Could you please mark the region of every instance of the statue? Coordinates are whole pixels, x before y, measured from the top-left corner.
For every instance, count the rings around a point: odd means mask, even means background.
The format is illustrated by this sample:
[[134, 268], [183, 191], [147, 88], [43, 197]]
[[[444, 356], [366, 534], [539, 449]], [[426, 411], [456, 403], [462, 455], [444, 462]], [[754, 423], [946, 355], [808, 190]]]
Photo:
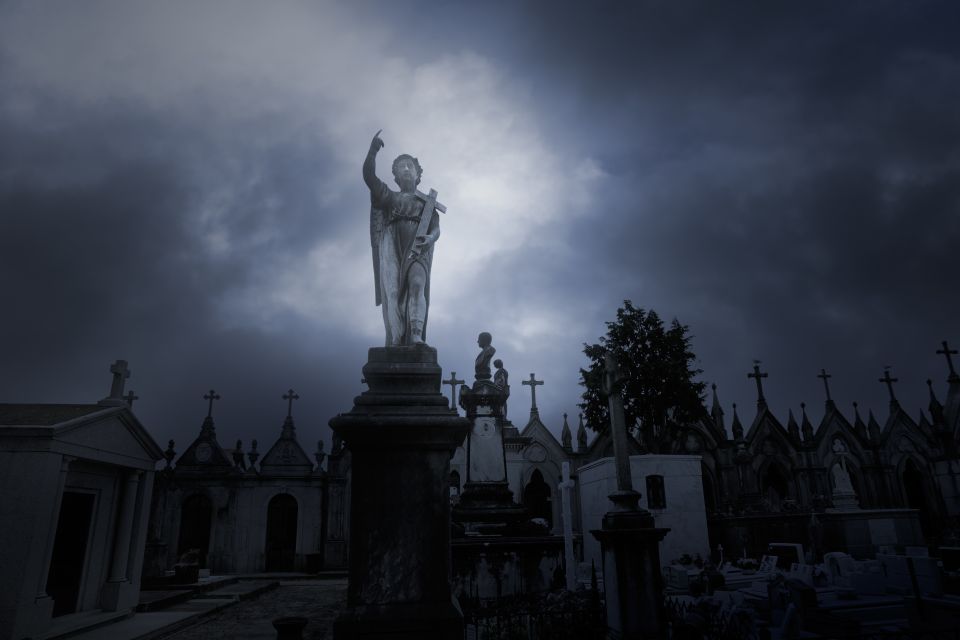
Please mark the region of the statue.
[[492, 337], [490, 333], [486, 332], [481, 332], [478, 337], [478, 345], [482, 351], [477, 357], [475, 363], [475, 376], [476, 380], [489, 380], [491, 376], [490, 369], [490, 362], [497, 350], [492, 346]]
[[440, 235], [438, 211], [445, 211], [445, 207], [437, 202], [435, 190], [426, 195], [416, 189], [423, 173], [418, 159], [405, 153], [393, 160], [392, 173], [401, 191], [393, 191], [375, 175], [375, 157], [384, 144], [378, 131], [373, 138], [363, 166], [363, 177], [371, 196], [370, 228], [375, 284], [375, 301], [382, 309], [386, 335], [386, 346], [415, 345], [424, 343], [430, 295], [430, 276], [434, 244]]
[[[504, 391], [506, 397], [509, 397], [509, 372], [503, 367], [503, 363], [501, 359], [496, 359], [493, 363], [496, 371], [493, 376], [494, 383]], [[507, 403], [504, 399], [503, 408], [503, 419], [507, 421]]]
[[493, 361], [493, 365], [496, 370], [493, 376], [494, 384], [495, 384], [505, 390], [508, 390], [508, 381], [509, 373], [503, 366], [502, 359], [497, 359]]

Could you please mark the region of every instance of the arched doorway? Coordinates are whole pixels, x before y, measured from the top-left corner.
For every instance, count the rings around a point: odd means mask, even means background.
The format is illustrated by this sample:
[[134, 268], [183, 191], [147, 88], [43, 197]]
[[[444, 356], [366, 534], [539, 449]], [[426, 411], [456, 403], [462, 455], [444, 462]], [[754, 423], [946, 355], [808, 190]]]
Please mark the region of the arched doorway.
[[902, 481], [907, 508], [919, 510], [919, 517], [922, 531], [925, 537], [929, 538], [931, 534], [930, 520], [925, 492], [923, 475], [913, 459], [907, 459], [903, 468]]
[[701, 462], [701, 479], [704, 498], [704, 504], [705, 510], [708, 516], [716, 512], [716, 497], [714, 491], [714, 485], [707, 466]]
[[782, 502], [789, 497], [788, 482], [784, 473], [778, 464], [770, 464], [767, 468], [761, 480], [761, 485], [762, 497], [769, 505], [771, 511], [776, 512], [781, 511]]
[[178, 549], [178, 557], [190, 550], [198, 550], [200, 568], [207, 568], [207, 557], [209, 549], [213, 507], [209, 498], [201, 494], [193, 494], [182, 503]]
[[551, 494], [549, 486], [545, 482], [541, 472], [537, 469], [533, 473], [523, 492], [523, 504], [528, 509], [531, 518], [543, 518], [552, 528], [552, 513]]
[[278, 494], [271, 499], [268, 506], [265, 557], [265, 571], [293, 571], [295, 562], [298, 508], [296, 500], [290, 494]]

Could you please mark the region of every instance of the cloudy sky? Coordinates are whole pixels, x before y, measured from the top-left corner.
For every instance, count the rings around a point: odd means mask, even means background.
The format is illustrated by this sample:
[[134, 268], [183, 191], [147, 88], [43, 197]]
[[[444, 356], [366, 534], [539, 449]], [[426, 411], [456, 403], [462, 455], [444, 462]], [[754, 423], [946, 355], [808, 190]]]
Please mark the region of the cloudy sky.
[[716, 382], [729, 419], [735, 401], [746, 421], [755, 413], [752, 359], [762, 359], [770, 408], [783, 418], [805, 400], [815, 422], [823, 412], [820, 367], [830, 370], [834, 397], [845, 409], [854, 400], [886, 417], [886, 390], [877, 380], [889, 364], [901, 403], [915, 416], [926, 403], [926, 378], [933, 377], [942, 395], [947, 364], [935, 352], [944, 338], [960, 344], [956, 265], [960, 226], [960, 24], [955, 3], [909, 2], [514, 2], [251, 3], [237, 2], [35, 2], [0, 0], [0, 324], [0, 402], [88, 402], [107, 395], [113, 359], [129, 360], [138, 415], [162, 444], [174, 437], [181, 451], [199, 430], [211, 386], [223, 396], [214, 411], [221, 443], [274, 440], [286, 413], [281, 394], [291, 386], [302, 396], [294, 410], [302, 443], [329, 438], [328, 418], [351, 407], [368, 347], [383, 344], [381, 313], [374, 305], [368, 226], [368, 194], [359, 170], [373, 132], [384, 129], [379, 176], [389, 180], [389, 160], [403, 151], [418, 156], [424, 168], [422, 189], [436, 188], [448, 208], [435, 254], [428, 342], [437, 348], [444, 373], [471, 374], [478, 331], [490, 331], [513, 382], [512, 418], [521, 424], [530, 396], [518, 381], [536, 371], [542, 418], [558, 434], [564, 411], [576, 415], [583, 341], [595, 342], [624, 299], [690, 326], [704, 381]]

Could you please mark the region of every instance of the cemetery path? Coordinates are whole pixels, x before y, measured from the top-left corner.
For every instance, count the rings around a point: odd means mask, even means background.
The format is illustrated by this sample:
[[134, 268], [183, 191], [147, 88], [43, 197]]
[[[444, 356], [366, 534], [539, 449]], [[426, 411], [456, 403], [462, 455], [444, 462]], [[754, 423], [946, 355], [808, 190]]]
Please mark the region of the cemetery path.
[[243, 601], [203, 619], [191, 626], [163, 638], [171, 640], [224, 640], [231, 639], [254, 640], [276, 639], [276, 632], [271, 623], [276, 618], [291, 616], [305, 617], [310, 620], [303, 633], [303, 640], [328, 640], [332, 638], [333, 623], [346, 601], [347, 579], [331, 580], [302, 580], [281, 582], [279, 587], [254, 599]]

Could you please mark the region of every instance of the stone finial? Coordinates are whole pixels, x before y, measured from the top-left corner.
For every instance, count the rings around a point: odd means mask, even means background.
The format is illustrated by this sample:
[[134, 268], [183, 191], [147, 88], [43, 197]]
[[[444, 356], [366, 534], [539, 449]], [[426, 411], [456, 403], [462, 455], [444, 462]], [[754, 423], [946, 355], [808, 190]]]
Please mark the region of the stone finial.
[[563, 413], [563, 423], [561, 437], [562, 446], [567, 453], [572, 452], [572, 434], [568, 422], [568, 417], [567, 413]]
[[261, 456], [257, 450], [258, 442], [255, 438], [251, 442], [251, 448], [247, 455], [249, 462], [249, 466], [251, 470], [254, 470], [254, 466], [259, 458]]
[[577, 438], [578, 452], [582, 453], [586, 452], [588, 444], [587, 443], [587, 435], [583, 420], [583, 414], [579, 413], [579, 423], [577, 433]]
[[738, 415], [737, 411], [737, 407], [736, 402], [732, 404], [733, 413], [732, 430], [733, 436], [735, 440], [743, 440], [744, 434], [744, 430]]
[[854, 425], [853, 423], [854, 430], [862, 439], [866, 440], [868, 436], [867, 432], [867, 428], [859, 413], [858, 402], [854, 401], [853, 403], [854, 411]]
[[929, 391], [929, 401], [928, 408], [934, 425], [938, 426], [944, 423], [944, 408], [937, 398], [933, 388], [933, 383], [931, 379], [927, 379], [926, 381]]
[[788, 420], [787, 429], [788, 433], [796, 442], [800, 442], [800, 429], [791, 408], [788, 411]]
[[172, 438], [168, 443], [168, 448], [162, 453], [166, 461], [165, 469], [170, 470], [172, 462], [176, 456], [176, 452], [174, 448], [175, 444], [174, 440]]
[[111, 390], [109, 399], [123, 400], [125, 382], [130, 376], [131, 372], [128, 368], [128, 364], [126, 360], [117, 360], [110, 366], [110, 371], [113, 375]]
[[233, 461], [236, 467], [245, 470], [246, 468], [246, 464], [244, 459], [244, 455], [242, 447], [242, 440], [238, 439], [236, 442], [236, 446], [232, 454]]
[[320, 439], [317, 444], [317, 450], [314, 455], [315, 459], [317, 463], [317, 471], [322, 471], [322, 465], [327, 454], [324, 451], [324, 442]]
[[805, 402], [800, 403], [802, 415], [801, 424], [801, 430], [804, 442], [811, 442], [814, 435], [813, 427], [805, 411]]
[[715, 426], [725, 438], [726, 432], [724, 422], [724, 413], [718, 397], [717, 386], [715, 383], [711, 385], [712, 395], [712, 404], [710, 414]]

